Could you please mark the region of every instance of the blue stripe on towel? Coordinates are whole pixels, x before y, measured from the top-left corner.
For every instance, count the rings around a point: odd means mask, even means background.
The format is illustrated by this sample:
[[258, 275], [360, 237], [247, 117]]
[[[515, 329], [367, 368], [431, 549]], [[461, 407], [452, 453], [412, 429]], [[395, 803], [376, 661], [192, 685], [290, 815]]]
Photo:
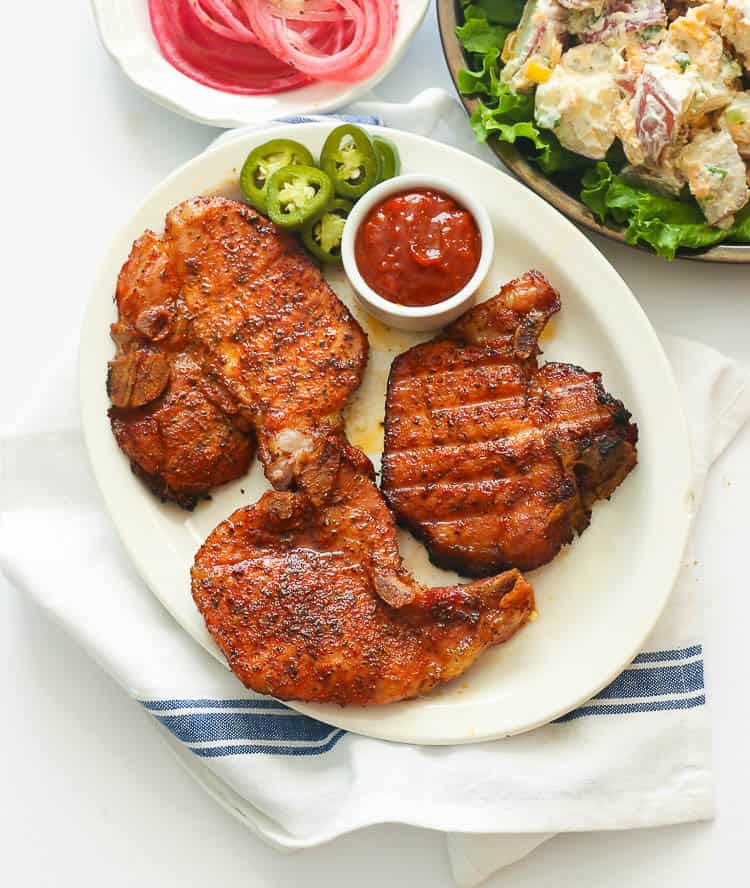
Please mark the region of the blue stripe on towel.
[[659, 711], [688, 709], [704, 705], [706, 701], [705, 694], [694, 697], [656, 701], [633, 703], [611, 704], [600, 706], [586, 704], [557, 719], [554, 723], [562, 723], [590, 715], [615, 715], [631, 713], [643, 713]]
[[[290, 756], [322, 755], [330, 751], [347, 732], [296, 712], [284, 704], [271, 698], [199, 699], [174, 698], [142, 701], [143, 705], [166, 728], [198, 756], [208, 758], [255, 754]], [[679, 649], [645, 652], [637, 655], [632, 664], [592, 700], [558, 719], [558, 724], [589, 716], [607, 716], [691, 709], [705, 704], [702, 645]]]
[[247, 740], [264, 741], [289, 741], [320, 742], [331, 733], [332, 727], [317, 720], [297, 713], [289, 708], [266, 714], [255, 712], [232, 713], [206, 712], [156, 717], [176, 738], [188, 744], [219, 741]]
[[648, 697], [672, 694], [681, 694], [704, 690], [703, 660], [695, 660], [691, 662], [650, 668], [626, 669], [609, 685], [597, 695], [596, 699], [626, 699], [636, 697]]
[[638, 663], [677, 660], [685, 659], [689, 657], [697, 656], [702, 654], [702, 645], [696, 645], [687, 648], [661, 651], [645, 652], [636, 656], [633, 662]]
[[347, 732], [341, 729], [336, 729], [328, 741], [323, 745], [314, 747], [294, 746], [279, 746], [271, 747], [260, 745], [233, 745], [218, 747], [206, 747], [192, 748], [192, 752], [201, 757], [208, 758], [224, 757], [235, 755], [260, 754], [267, 754], [291, 756], [302, 756], [319, 755], [330, 751]]
[[150, 701], [142, 701], [142, 705], [151, 712], [161, 712], [182, 709], [205, 708], [226, 709], [230, 708], [265, 709], [277, 709], [283, 711], [289, 711], [289, 707], [272, 698], [264, 697], [265, 698], [246, 699], [173, 699]]

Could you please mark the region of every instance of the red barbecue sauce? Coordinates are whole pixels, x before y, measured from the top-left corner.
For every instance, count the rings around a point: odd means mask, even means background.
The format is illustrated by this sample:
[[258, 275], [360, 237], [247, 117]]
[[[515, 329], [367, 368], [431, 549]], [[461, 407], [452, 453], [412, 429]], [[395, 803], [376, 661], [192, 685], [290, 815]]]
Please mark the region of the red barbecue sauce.
[[390, 196], [372, 209], [360, 226], [355, 239], [355, 256], [358, 268], [366, 283], [383, 298], [404, 306], [424, 306], [436, 304], [454, 295], [468, 283], [477, 268], [481, 253], [481, 236], [473, 216], [446, 194], [435, 190], [415, 189]]

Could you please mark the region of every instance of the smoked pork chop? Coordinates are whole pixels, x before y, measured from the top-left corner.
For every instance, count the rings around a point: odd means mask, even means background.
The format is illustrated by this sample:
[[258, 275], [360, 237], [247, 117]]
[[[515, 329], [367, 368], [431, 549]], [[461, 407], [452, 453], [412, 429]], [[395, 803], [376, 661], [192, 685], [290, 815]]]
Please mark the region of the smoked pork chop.
[[557, 362], [538, 367], [538, 338], [551, 315], [560, 309], [559, 295], [539, 272], [531, 272], [505, 285], [497, 296], [475, 307], [433, 340], [408, 350], [393, 361], [387, 393], [381, 489], [399, 521], [424, 542], [434, 563], [469, 576], [488, 576], [511, 566], [528, 571], [549, 561], [590, 523], [592, 505], [597, 499], [608, 498], [636, 464], [637, 427], [630, 421], [630, 413], [602, 387], [600, 374]]
[[328, 438], [307, 454], [299, 472], [297, 492], [268, 492], [254, 505], [239, 509], [212, 532], [196, 556], [192, 572], [192, 596], [233, 671], [248, 688], [283, 699], [344, 704], [383, 704], [414, 697], [464, 672], [488, 646], [508, 640], [533, 613], [533, 591], [517, 570], [466, 585], [438, 588], [425, 588], [403, 569], [397, 547], [395, 522], [375, 485], [370, 460], [339, 438]]
[[137, 241], [119, 276], [116, 295], [119, 317], [111, 329], [118, 351], [109, 368], [108, 388], [113, 405], [110, 414], [114, 434], [136, 470], [161, 495], [189, 506], [212, 487], [246, 473], [256, 441], [269, 480], [278, 488], [290, 485], [297, 461], [319, 434], [341, 429], [341, 413], [361, 379], [367, 356], [367, 340], [361, 329], [293, 239], [247, 205], [219, 197], [189, 199], [168, 212], [163, 237], [147, 232]]

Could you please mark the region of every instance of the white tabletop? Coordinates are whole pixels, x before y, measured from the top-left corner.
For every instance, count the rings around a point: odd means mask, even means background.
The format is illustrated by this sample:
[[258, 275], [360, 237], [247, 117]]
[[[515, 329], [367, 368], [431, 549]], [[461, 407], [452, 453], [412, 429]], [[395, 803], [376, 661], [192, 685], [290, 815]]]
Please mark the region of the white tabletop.
[[[409, 885], [441, 888], [453, 885], [441, 836], [407, 827], [386, 826], [362, 831], [318, 849], [286, 856], [265, 847], [204, 794], [182, 770], [162, 742], [149, 717], [34, 606], [4, 584], [0, 590], [0, 643], [9, 698], [0, 743], [3, 774], [0, 826], [3, 880], [7, 886], [160, 886], [235, 885], [250, 886]], [[2, 334], [27, 341], [31, 366], [47, 358], [34, 352], [33, 327], [82, 310], [100, 256], [117, 227], [166, 173], [204, 148], [216, 132], [156, 108], [126, 81], [98, 43], [88, 3], [41, 4], [33, 20], [20, 21], [18, 12], [5, 13], [3, 61], [6, 150], [2, 167], [4, 214], [13, 245], [3, 258]], [[747, 643], [750, 601], [742, 556], [748, 545], [748, 525], [729, 522], [726, 513], [745, 514], [750, 497], [750, 428], [716, 467], [722, 482], [705, 503], [700, 520], [724, 524], [724, 551], [701, 552], [701, 583], [712, 604], [712, 624], [707, 631], [707, 679], [713, 711], [718, 813], [716, 822], [625, 833], [570, 835], [554, 839], [522, 862], [491, 879], [488, 885], [624, 886], [703, 885], [744, 879], [750, 773], [746, 749], [750, 726]], [[703, 340], [750, 365], [750, 272], [746, 269], [663, 261], [601, 240], [597, 243], [628, 282], [658, 329]], [[432, 11], [407, 56], [377, 91], [382, 98], [402, 101], [429, 85], [450, 88]], [[3, 370], [3, 403], [11, 411], [25, 399], [34, 373], [16, 365]]]

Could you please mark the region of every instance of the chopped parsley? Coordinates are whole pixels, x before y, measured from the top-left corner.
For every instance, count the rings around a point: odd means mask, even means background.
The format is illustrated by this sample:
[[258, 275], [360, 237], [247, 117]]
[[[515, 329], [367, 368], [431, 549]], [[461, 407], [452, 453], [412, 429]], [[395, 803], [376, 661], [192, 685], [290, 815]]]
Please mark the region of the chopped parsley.
[[706, 170], [713, 175], [718, 177], [723, 181], [728, 175], [728, 170], [724, 168], [711, 164], [706, 164], [705, 167]]
[[657, 24], [646, 27], [640, 34], [640, 39], [643, 44], [651, 42], [661, 34], [664, 29], [661, 25]]

